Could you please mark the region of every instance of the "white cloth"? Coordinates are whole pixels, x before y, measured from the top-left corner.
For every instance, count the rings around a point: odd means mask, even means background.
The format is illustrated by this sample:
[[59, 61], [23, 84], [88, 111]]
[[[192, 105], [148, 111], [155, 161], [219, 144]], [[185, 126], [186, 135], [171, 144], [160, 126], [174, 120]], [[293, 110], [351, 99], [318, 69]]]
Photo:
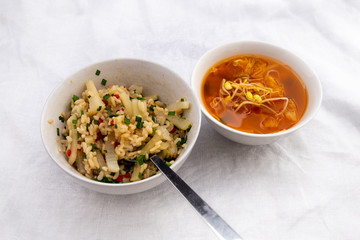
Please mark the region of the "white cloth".
[[222, 1], [209, 0], [195, 1], [12, 1], [3, 0], [0, 5], [0, 107], [1, 111], [0, 138], [2, 152], [0, 186], [0, 239], [217, 239], [213, 233], [192, 208], [168, 182], [143, 193], [125, 196], [106, 195], [90, 191], [74, 183], [47, 155], [40, 138], [40, 117], [44, 103], [52, 90], [67, 76], [87, 65], [109, 59], [127, 57], [146, 59], [168, 66], [189, 82], [193, 68], [200, 56], [209, 49], [224, 43], [241, 40], [259, 40], [285, 47], [305, 60], [321, 78], [324, 94], [322, 108], [314, 120], [290, 136], [266, 146], [245, 146], [231, 142], [218, 134], [203, 120], [200, 135], [191, 156], [177, 173], [201, 196], [246, 240], [290, 239], [295, 240], [360, 239], [360, 138], [360, 102], [358, 98], [360, 85], [360, 1], [287, 1], [283, 0], [267, 1], [236, 0]]

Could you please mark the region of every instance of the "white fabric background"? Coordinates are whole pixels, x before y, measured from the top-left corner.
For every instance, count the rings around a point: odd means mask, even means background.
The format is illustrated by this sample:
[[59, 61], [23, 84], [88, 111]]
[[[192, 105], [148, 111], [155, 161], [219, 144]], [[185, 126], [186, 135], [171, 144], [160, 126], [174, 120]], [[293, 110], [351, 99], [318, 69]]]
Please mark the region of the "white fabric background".
[[270, 145], [253, 147], [236, 144], [217, 134], [204, 119], [196, 146], [190, 157], [178, 173], [190, 185], [236, 230], [247, 240], [294, 239], [360, 239], [360, 148], [359, 138], [360, 103], [359, 99], [360, 77], [360, 1], [305, 1], [299, 0], [253, 1], [249, 0], [237, 1], [165, 1], [0, 1], [0, 109], [2, 114], [0, 128], [1, 163], [0, 190], [0, 239], [217, 239], [198, 215], [168, 182], [143, 193], [125, 196], [115, 196], [96, 193], [74, 184], [71, 178], [52, 162], [42, 145], [40, 134], [40, 115], [49, 92], [67, 76], [85, 66], [103, 60], [125, 57], [140, 58], [163, 64], [180, 74], [188, 83], [194, 66], [201, 55], [211, 48], [224, 43], [240, 40], [259, 40], [283, 46], [303, 58], [315, 71], [321, 79], [324, 93], [322, 108], [314, 120], [299, 131]]

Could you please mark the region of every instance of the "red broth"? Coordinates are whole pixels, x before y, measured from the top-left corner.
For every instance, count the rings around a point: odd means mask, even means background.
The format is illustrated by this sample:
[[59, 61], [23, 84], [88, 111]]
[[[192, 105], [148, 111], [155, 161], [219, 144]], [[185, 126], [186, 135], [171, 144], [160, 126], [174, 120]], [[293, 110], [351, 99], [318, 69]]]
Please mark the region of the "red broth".
[[307, 91], [304, 84], [295, 71], [285, 64], [277, 60], [268, 57], [256, 55], [240, 55], [223, 60], [213, 66], [208, 71], [203, 80], [202, 87], [202, 98], [207, 111], [217, 120], [230, 127], [244, 132], [260, 134], [274, 133], [288, 129], [295, 125], [301, 118], [306, 110], [308, 99]]

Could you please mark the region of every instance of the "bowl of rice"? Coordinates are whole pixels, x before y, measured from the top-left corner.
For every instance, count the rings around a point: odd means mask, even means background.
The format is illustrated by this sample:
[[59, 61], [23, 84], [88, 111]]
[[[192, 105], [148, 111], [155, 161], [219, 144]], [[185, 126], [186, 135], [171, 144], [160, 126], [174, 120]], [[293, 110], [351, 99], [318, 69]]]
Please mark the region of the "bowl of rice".
[[41, 132], [44, 145], [47, 151], [56, 164], [74, 179], [78, 183], [92, 190], [109, 194], [130, 194], [144, 191], [152, 188], [163, 182], [166, 178], [149, 159], [152, 155], [159, 155], [175, 172], [179, 169], [188, 157], [194, 145], [200, 130], [201, 118], [200, 107], [192, 91], [184, 80], [175, 73], [167, 68], [158, 64], [147, 61], [134, 59], [116, 59], [94, 64], [79, 71], [64, 80], [50, 95], [44, 107], [41, 119]]

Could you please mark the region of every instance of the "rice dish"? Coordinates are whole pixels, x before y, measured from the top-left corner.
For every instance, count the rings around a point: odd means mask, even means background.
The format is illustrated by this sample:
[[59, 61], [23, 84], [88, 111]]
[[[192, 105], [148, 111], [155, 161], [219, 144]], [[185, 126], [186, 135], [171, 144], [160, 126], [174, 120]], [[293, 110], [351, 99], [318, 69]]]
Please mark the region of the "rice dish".
[[159, 155], [170, 167], [186, 145], [187, 135], [193, 124], [183, 116], [183, 112], [190, 108], [190, 103], [183, 98], [169, 105], [160, 101], [157, 95], [143, 96], [143, 86], [132, 85], [128, 87], [116, 85], [106, 87], [106, 80], [102, 81], [103, 89], [97, 89], [93, 81], [89, 80], [86, 84], [86, 88], [81, 96], [74, 95], [69, 105], [70, 112], [61, 114], [58, 119], [65, 124], [63, 129], [57, 129], [57, 134], [64, 138], [60, 139], [59, 151], [64, 152], [68, 161], [78, 172], [91, 179], [108, 183], [122, 183], [138, 181], [152, 176], [160, 172], [148, 158], [153, 155]]

